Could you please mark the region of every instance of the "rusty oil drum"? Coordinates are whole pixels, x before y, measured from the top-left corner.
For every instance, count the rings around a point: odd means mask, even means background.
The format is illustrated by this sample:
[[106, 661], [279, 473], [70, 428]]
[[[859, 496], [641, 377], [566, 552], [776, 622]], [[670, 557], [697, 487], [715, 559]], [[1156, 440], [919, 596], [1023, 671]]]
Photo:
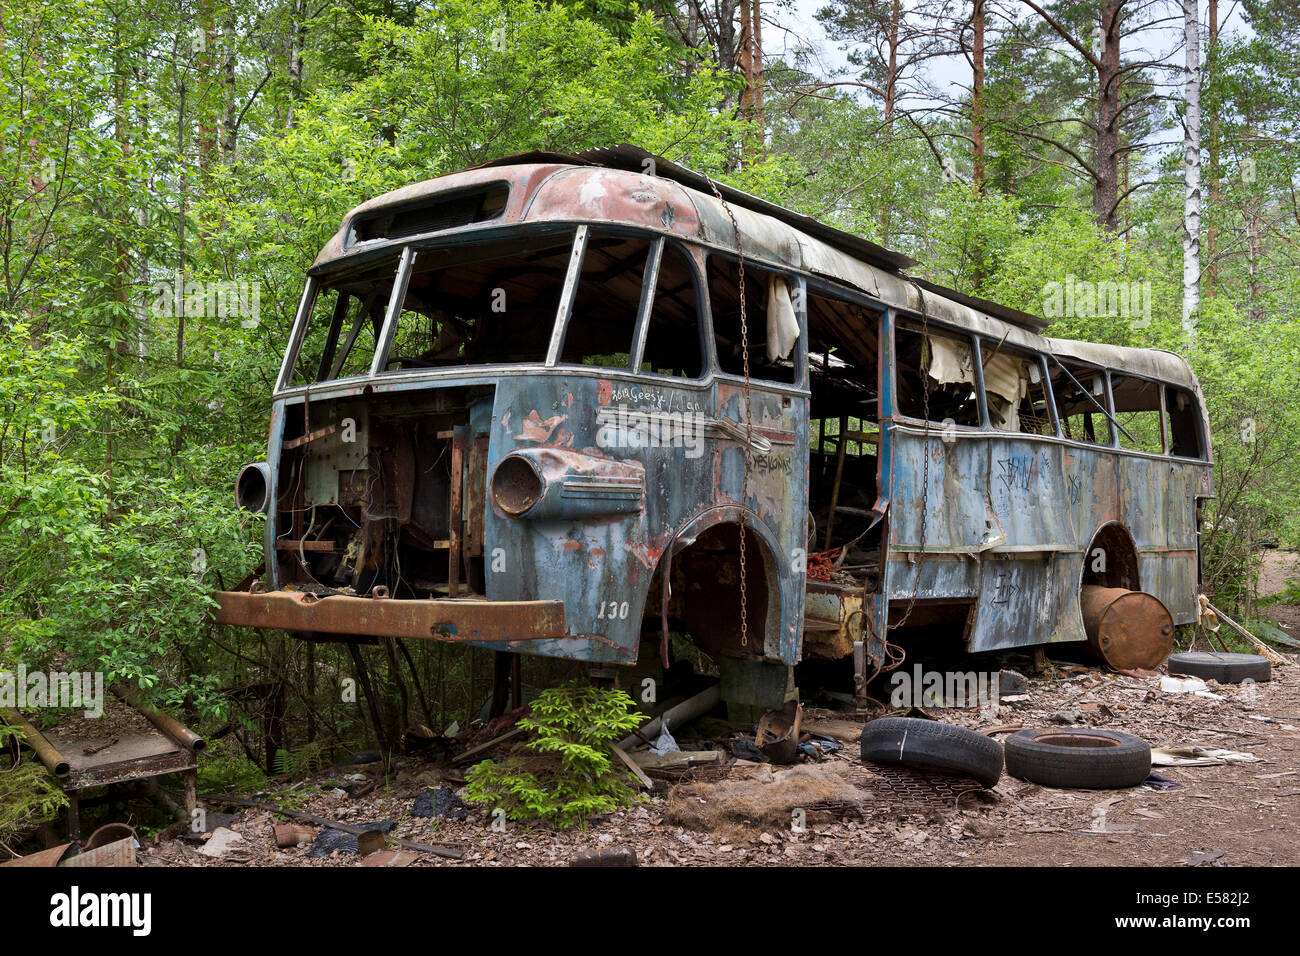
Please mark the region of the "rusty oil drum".
[[1081, 605], [1085, 630], [1090, 648], [1102, 660], [1117, 670], [1138, 668], [1151, 669], [1161, 664], [1172, 650], [1175, 629], [1170, 613], [1159, 599], [1147, 593], [1125, 589], [1089, 585], [1082, 588]]

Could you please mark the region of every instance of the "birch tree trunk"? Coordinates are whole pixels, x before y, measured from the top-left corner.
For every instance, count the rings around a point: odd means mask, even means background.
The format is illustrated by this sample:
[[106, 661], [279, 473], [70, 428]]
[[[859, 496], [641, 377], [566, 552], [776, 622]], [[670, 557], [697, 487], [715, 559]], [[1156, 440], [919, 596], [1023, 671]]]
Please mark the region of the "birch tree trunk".
[[1195, 315], [1199, 307], [1200, 265], [1201, 171], [1200, 144], [1200, 61], [1198, 0], [1182, 0], [1184, 13], [1185, 73], [1184, 79], [1185, 99], [1185, 196], [1183, 248], [1183, 297], [1182, 320], [1184, 332], [1189, 340], [1195, 335]]
[[984, 100], [985, 72], [985, 19], [984, 0], [975, 0], [973, 14], [973, 44], [972, 59], [973, 75], [971, 108], [973, 155], [973, 184], [978, 195], [983, 195], [986, 175], [985, 107]]

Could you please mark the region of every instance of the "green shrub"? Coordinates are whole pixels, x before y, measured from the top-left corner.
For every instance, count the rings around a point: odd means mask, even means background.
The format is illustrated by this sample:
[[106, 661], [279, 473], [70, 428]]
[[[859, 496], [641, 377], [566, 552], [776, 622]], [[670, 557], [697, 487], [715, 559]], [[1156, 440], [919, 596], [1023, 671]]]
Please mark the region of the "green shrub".
[[647, 718], [631, 709], [635, 703], [624, 691], [573, 685], [547, 690], [531, 703], [531, 714], [518, 724], [537, 736], [523, 746], [537, 755], [518, 754], [507, 758], [500, 764], [486, 760], [469, 771], [467, 801], [502, 808], [509, 820], [538, 820], [564, 829], [635, 802], [637, 798], [628, 770], [612, 765], [608, 749]]

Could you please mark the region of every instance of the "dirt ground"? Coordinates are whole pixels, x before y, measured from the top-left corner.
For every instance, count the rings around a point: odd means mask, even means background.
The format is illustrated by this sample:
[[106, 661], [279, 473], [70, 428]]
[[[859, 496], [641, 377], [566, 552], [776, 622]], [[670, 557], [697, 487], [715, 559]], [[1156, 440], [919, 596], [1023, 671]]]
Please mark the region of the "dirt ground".
[[[874, 789], [855, 807], [807, 810], [802, 833], [794, 823], [726, 827], [716, 833], [684, 828], [667, 820], [670, 785], [661, 783], [643, 802], [582, 829], [560, 832], [512, 823], [499, 833], [486, 810], [470, 807], [464, 819], [414, 817], [410, 812], [416, 796], [440, 785], [464, 792], [456, 780], [465, 768], [437, 767], [421, 757], [398, 758], [386, 778], [379, 764], [334, 768], [327, 774], [257, 798], [351, 824], [396, 821], [390, 836], [461, 850], [458, 862], [418, 852], [402, 861], [417, 866], [567, 865], [577, 852], [631, 849], [642, 866], [832, 865], [1273, 866], [1300, 863], [1300, 666], [1274, 666], [1272, 681], [1251, 686], [1209, 684], [1205, 695], [1162, 691], [1162, 671], [1135, 677], [1059, 661], [1031, 678], [1023, 694], [992, 709], [932, 708], [930, 716], [1002, 737], [1013, 729], [1054, 726], [1053, 716], [1069, 713], [1078, 724], [1136, 734], [1155, 747], [1188, 745], [1233, 751], [1255, 759], [1210, 766], [1160, 766], [1152, 768], [1176, 785], [1113, 791], [1051, 790], [1004, 775], [994, 789], [919, 806]], [[276, 849], [271, 827], [282, 820], [262, 809], [248, 809], [223, 822], [244, 838], [222, 857], [204, 856], [196, 839], [153, 837], [141, 848], [141, 863], [157, 865], [210, 866], [361, 866], [361, 856], [342, 852], [318, 859], [307, 858], [308, 848]], [[824, 760], [846, 762], [855, 780], [871, 782], [872, 768], [860, 761], [853, 715], [809, 709], [807, 721], [833, 719], [845, 746]], [[1271, 550], [1265, 553], [1260, 595], [1277, 594], [1300, 575], [1300, 553]], [[1269, 615], [1284, 626], [1300, 623], [1300, 608], [1274, 605]], [[685, 749], [728, 745], [724, 740], [690, 741], [688, 729], [679, 739]], [[741, 762], [727, 771], [731, 780], [754, 771]], [[354, 799], [337, 786], [370, 791]]]
[[[811, 812], [803, 834], [788, 826], [712, 833], [687, 830], [664, 822], [666, 801], [662, 793], [584, 830], [561, 832], [510, 824], [504, 833], [492, 831], [486, 812], [473, 808], [465, 820], [417, 818], [409, 815], [415, 795], [437, 784], [439, 772], [419, 758], [401, 758], [385, 785], [377, 765], [337, 769], [334, 776], [358, 774], [377, 781], [376, 791], [354, 800], [313, 780], [262, 798], [356, 825], [390, 818], [398, 823], [392, 836], [461, 849], [461, 862], [416, 853], [412, 866], [566, 865], [577, 851], [632, 847], [641, 865], [1035, 865], [1187, 865], [1203, 854], [1223, 853], [1211, 865], [1296, 865], [1300, 854], [1300, 667], [1275, 667], [1273, 681], [1251, 688], [1208, 684], [1213, 697], [1166, 693], [1160, 689], [1160, 676], [1132, 677], [1064, 664], [1043, 677], [1030, 680], [1025, 700], [1001, 705], [996, 714], [970, 709], [934, 710], [939, 718], [983, 730], [1014, 725], [1046, 726], [1055, 711], [1082, 711], [1086, 725], [1135, 733], [1155, 745], [1189, 744], [1248, 753], [1258, 761], [1217, 766], [1155, 768], [1180, 786], [1175, 789], [1139, 788], [1121, 791], [1072, 791], [1047, 789], [1004, 776], [989, 796], [963, 796], [952, 809], [920, 810], [879, 798], [838, 818]], [[308, 860], [305, 848], [276, 850], [270, 829], [277, 820], [264, 810], [245, 810], [230, 827], [245, 839], [221, 859], [204, 857], [195, 844], [176, 839], [147, 839], [140, 855], [144, 864], [200, 866], [361, 866], [355, 853]], [[850, 744], [830, 759], [858, 762], [857, 748]]]

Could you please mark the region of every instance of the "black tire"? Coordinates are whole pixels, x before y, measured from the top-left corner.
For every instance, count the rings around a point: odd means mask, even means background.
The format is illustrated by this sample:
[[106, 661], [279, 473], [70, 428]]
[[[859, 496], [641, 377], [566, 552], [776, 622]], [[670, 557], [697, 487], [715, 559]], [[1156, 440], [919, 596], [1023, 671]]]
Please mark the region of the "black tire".
[[1150, 745], [1140, 738], [1122, 733], [1088, 728], [1021, 730], [1005, 740], [1006, 771], [1016, 778], [1052, 788], [1117, 789], [1138, 786], [1149, 776], [1151, 767]]
[[1212, 679], [1220, 683], [1240, 683], [1248, 678], [1258, 682], [1270, 681], [1271, 667], [1267, 658], [1252, 654], [1217, 652], [1185, 652], [1170, 655], [1167, 662], [1169, 674]]
[[997, 740], [973, 730], [933, 720], [897, 717], [876, 719], [866, 725], [861, 738], [861, 756], [866, 761], [932, 770], [940, 770], [972, 777], [987, 787], [993, 787], [1001, 776], [1003, 765], [1003, 749]]

